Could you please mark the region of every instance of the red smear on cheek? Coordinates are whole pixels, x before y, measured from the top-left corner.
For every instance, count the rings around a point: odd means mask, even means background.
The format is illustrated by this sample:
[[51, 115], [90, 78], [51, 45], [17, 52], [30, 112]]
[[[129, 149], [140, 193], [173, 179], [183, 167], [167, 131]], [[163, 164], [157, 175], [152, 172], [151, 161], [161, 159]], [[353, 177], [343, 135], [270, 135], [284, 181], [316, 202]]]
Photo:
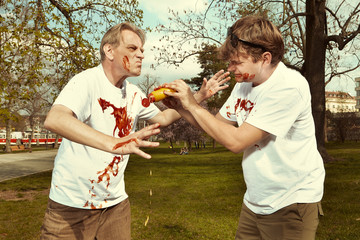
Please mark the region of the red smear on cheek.
[[253, 74], [249, 76], [250, 81], [251, 80], [255, 78], [255, 74]]
[[123, 66], [125, 70], [130, 71], [130, 65], [129, 58], [126, 56], [124, 56], [123, 59]]
[[243, 75], [243, 79], [246, 80], [249, 78], [249, 73], [244, 73]]
[[137, 142], [137, 139], [135, 138], [133, 138], [129, 140], [124, 142], [119, 143], [114, 146], [112, 150], [115, 150], [131, 142]]

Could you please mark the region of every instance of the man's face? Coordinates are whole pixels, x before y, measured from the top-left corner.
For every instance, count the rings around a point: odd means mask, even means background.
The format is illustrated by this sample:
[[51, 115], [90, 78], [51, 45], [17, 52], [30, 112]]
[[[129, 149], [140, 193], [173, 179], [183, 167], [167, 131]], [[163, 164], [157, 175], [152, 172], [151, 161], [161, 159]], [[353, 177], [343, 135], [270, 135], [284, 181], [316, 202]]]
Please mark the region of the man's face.
[[117, 48], [114, 49], [114, 61], [116, 61], [117, 67], [121, 68], [125, 75], [129, 77], [134, 76], [139, 76], [141, 73], [142, 61], [144, 58], [144, 51], [142, 42], [139, 36], [135, 33], [129, 30], [123, 30], [121, 35], [120, 44]]
[[232, 55], [229, 61], [228, 71], [234, 73], [236, 82], [253, 82], [254, 86], [258, 85], [260, 83], [256, 82], [259, 81], [261, 73], [262, 73], [262, 61], [259, 61], [254, 63], [252, 58], [250, 56], [246, 57], [235, 54], [233, 55]]

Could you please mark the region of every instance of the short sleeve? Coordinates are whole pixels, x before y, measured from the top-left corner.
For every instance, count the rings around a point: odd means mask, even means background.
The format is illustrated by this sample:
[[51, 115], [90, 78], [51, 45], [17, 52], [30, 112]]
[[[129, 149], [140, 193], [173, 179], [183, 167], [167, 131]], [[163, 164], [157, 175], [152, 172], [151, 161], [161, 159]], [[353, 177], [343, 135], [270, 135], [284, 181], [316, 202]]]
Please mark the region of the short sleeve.
[[139, 110], [138, 115], [139, 119], [146, 120], [148, 120], [156, 116], [160, 111], [157, 106], [153, 103], [151, 103], [148, 107], [144, 107], [142, 104], [142, 99], [146, 98], [146, 96], [137, 86], [133, 85], [130, 85], [134, 88], [131, 90], [135, 92], [138, 94], [136, 102], [139, 104]]
[[287, 134], [290, 129], [305, 107], [306, 105], [303, 98], [301, 92], [296, 88], [288, 88], [284, 89], [282, 88], [278, 91], [270, 91], [259, 99], [259, 102], [254, 107], [246, 120], [246, 122], [258, 128], [268, 132], [276, 136], [283, 137]]
[[71, 79], [60, 93], [56, 100], [55, 99], [54, 105], [57, 104], [63, 105], [67, 107], [73, 111], [76, 115], [78, 119], [83, 121], [89, 117], [91, 109], [89, 86], [86, 77], [85, 79], [80, 77], [83, 74], [79, 74]]
[[235, 105], [236, 101], [234, 97], [234, 92], [237, 91], [237, 85], [235, 85], [235, 86], [226, 102], [224, 104], [219, 111], [220, 115], [227, 120], [236, 122], [237, 121], [235, 111]]

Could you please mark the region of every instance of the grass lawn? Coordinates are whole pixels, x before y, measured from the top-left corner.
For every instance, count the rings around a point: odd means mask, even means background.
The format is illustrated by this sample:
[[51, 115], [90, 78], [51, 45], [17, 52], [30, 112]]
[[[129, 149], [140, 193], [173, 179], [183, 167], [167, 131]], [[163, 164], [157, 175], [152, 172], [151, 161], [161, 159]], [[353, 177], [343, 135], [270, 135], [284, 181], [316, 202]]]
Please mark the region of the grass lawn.
[[[160, 148], [146, 150], [154, 157], [148, 160], [132, 155], [125, 174], [126, 187], [132, 207], [132, 235], [134, 240], [188, 240], [192, 239], [221, 240], [234, 239], [243, 195], [245, 190], [241, 166], [241, 156], [235, 155], [221, 147], [214, 149], [210, 148], [193, 150], [189, 155], [183, 155], [173, 154], [164, 143]], [[360, 240], [360, 143], [328, 144], [328, 150], [331, 155], [343, 160], [326, 164], [326, 171], [325, 194], [323, 200], [323, 205], [325, 216], [321, 218], [317, 236], [318, 240]], [[39, 231], [43, 218], [46, 206], [51, 176], [51, 171], [21, 178], [0, 182], [0, 239], [29, 240], [39, 238]]]

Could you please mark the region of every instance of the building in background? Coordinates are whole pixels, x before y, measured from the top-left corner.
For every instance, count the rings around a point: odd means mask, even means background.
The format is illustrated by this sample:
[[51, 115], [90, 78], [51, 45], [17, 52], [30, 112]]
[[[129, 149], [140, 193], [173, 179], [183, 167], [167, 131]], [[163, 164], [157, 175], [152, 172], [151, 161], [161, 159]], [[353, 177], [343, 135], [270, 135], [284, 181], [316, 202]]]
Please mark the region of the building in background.
[[[332, 113], [349, 112], [357, 112], [360, 110], [356, 108], [357, 104], [357, 101], [360, 101], [360, 99], [357, 100], [352, 96], [348, 93], [339, 91], [327, 91], [325, 92], [326, 106], [326, 110], [328, 110]], [[358, 91], [359, 93], [360, 91], [360, 87]], [[359, 97], [360, 98], [360, 94]]]

